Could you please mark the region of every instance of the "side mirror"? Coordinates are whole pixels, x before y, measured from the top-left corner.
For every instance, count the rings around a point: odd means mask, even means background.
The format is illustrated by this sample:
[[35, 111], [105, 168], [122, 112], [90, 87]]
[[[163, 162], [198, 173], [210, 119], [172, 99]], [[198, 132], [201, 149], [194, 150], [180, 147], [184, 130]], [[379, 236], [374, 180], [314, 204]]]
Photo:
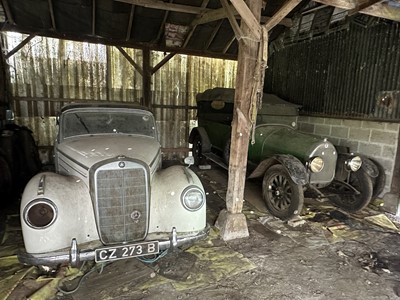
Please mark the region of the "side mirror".
[[184, 163], [188, 165], [188, 167], [189, 167], [194, 164], [194, 158], [193, 156], [189, 156], [184, 159]]

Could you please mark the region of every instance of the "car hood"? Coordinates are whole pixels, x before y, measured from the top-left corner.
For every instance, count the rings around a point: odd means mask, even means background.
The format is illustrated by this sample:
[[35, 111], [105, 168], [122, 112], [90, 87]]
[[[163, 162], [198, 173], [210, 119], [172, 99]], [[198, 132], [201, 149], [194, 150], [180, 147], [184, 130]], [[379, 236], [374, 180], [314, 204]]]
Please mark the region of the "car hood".
[[160, 144], [155, 138], [144, 136], [120, 135], [97, 135], [99, 136], [83, 137], [77, 137], [65, 140], [57, 146], [59, 152], [83, 166], [87, 167], [88, 169], [95, 164], [106, 159], [121, 156], [129, 158], [137, 159], [142, 161], [151, 167], [160, 150]]

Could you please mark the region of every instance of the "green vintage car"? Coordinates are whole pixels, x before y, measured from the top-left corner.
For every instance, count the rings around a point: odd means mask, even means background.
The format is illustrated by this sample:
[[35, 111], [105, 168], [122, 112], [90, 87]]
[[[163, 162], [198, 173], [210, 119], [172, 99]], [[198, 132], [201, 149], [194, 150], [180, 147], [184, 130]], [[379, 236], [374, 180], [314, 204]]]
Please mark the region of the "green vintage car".
[[[350, 153], [342, 147], [336, 147], [326, 139], [301, 132], [297, 130], [297, 117], [300, 106], [292, 104], [270, 94], [264, 94], [262, 108], [258, 113], [254, 139], [255, 143], [249, 143], [248, 160], [248, 178], [262, 178], [263, 198], [269, 211], [275, 216], [285, 220], [301, 213], [305, 191], [310, 192], [313, 197], [327, 198], [346, 211], [355, 212], [361, 210], [368, 204], [372, 197], [381, 193], [384, 187], [385, 175], [383, 169], [375, 162], [367, 157]], [[231, 130], [234, 96], [234, 89], [213, 88], [197, 95], [198, 126], [191, 131], [189, 140], [193, 145], [193, 155], [198, 166], [206, 158], [213, 160], [223, 166], [227, 167], [229, 161]]]

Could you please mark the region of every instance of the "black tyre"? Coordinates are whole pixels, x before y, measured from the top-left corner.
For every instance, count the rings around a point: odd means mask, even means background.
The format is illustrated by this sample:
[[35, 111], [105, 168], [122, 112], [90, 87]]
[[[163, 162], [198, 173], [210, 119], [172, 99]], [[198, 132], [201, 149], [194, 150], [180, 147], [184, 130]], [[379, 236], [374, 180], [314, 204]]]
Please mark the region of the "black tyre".
[[378, 169], [379, 173], [378, 177], [374, 178], [371, 178], [373, 185], [373, 194], [371, 198], [374, 199], [378, 197], [381, 194], [385, 187], [386, 179], [385, 169], [383, 168], [381, 164], [374, 160], [370, 159], [376, 165]]
[[304, 198], [303, 188], [302, 185], [296, 184], [290, 177], [286, 169], [281, 165], [274, 165], [265, 172], [262, 185], [263, 195], [263, 199], [270, 213], [275, 216], [283, 220], [287, 220], [294, 216], [300, 214], [303, 206]]
[[203, 159], [202, 150], [202, 143], [201, 136], [199, 135], [197, 135], [194, 137], [192, 149], [192, 154], [194, 158], [195, 164], [196, 166], [200, 165], [200, 164]]
[[367, 206], [371, 199], [373, 194], [373, 183], [371, 177], [364, 171], [361, 169], [356, 172], [351, 172], [349, 180], [349, 184], [359, 191], [359, 194], [354, 193], [353, 191], [349, 189], [344, 186], [338, 191], [338, 195], [332, 199], [334, 204], [339, 207], [346, 211], [351, 212], [356, 212], [361, 210]]

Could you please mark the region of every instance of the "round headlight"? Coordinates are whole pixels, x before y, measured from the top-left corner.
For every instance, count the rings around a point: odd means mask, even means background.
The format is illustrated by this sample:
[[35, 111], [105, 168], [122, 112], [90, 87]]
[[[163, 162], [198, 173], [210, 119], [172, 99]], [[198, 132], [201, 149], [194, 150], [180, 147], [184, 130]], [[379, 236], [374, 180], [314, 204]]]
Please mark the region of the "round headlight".
[[308, 165], [310, 170], [315, 173], [321, 172], [324, 167], [324, 162], [322, 158], [317, 156], [311, 159], [310, 160]]
[[55, 206], [53, 202], [49, 200], [44, 198], [39, 198], [41, 199], [36, 199], [30, 202], [26, 207], [24, 211], [24, 218], [26, 223], [31, 227], [35, 229], [43, 229], [53, 224], [57, 216], [57, 211]]
[[345, 162], [348, 169], [354, 172], [360, 169], [361, 165], [362, 165], [362, 161], [361, 157], [357, 156], [355, 156]]
[[197, 187], [192, 186], [185, 189], [182, 194], [182, 203], [185, 208], [190, 211], [195, 211], [199, 209], [204, 205], [205, 201], [205, 196], [203, 192]]

